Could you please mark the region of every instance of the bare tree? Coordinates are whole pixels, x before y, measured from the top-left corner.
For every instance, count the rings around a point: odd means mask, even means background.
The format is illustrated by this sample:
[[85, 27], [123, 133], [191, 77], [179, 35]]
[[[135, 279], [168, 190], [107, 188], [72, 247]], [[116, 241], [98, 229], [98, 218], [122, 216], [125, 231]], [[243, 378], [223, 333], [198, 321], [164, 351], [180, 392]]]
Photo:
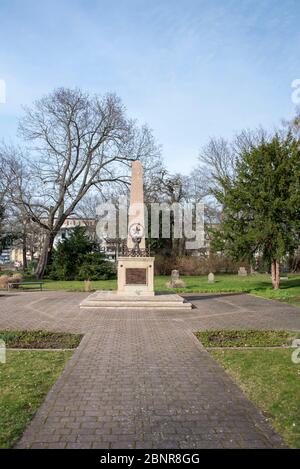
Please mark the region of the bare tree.
[[180, 174], [170, 174], [166, 169], [162, 168], [154, 174], [151, 175], [151, 183], [146, 188], [145, 194], [146, 198], [149, 202], [166, 202], [171, 204], [175, 202], [180, 202], [185, 199], [188, 191], [187, 184], [187, 177]]
[[4, 156], [0, 151], [0, 175], [1, 173], [0, 182], [0, 205], [3, 205], [6, 192], [7, 192], [6, 182], [6, 178], [2, 176], [6, 173], [5, 166], [5, 160]]
[[284, 128], [291, 132], [298, 141], [300, 140], [300, 105], [297, 105], [295, 109], [295, 114], [293, 118], [289, 120], [284, 119], [282, 122]]
[[160, 158], [160, 152], [148, 127], [138, 128], [135, 122], [127, 118], [124, 108], [119, 98], [113, 94], [108, 94], [102, 97], [88, 95], [79, 90], [73, 90], [61, 88], [34, 103], [33, 107], [25, 109], [25, 114], [20, 123], [20, 133], [30, 145], [28, 150], [31, 156], [21, 153], [8, 156], [14, 175], [11, 193], [15, 204], [24, 209], [29, 218], [44, 230], [44, 240], [36, 272], [38, 278], [43, 277], [52, 249], [54, 239], [66, 218], [72, 214], [82, 199], [92, 187], [102, 189], [104, 185], [128, 181], [130, 162], [137, 159], [155, 164]]
[[[183, 203], [188, 201], [188, 177], [178, 173], [174, 174], [170, 174], [166, 169], [161, 168], [161, 170], [154, 175], [152, 175], [151, 182], [146, 188], [145, 195], [145, 200], [148, 204], [152, 202], [159, 203], [167, 203], [170, 207], [174, 204]], [[170, 215], [170, 239], [168, 240], [161, 241], [159, 245], [161, 249], [163, 243], [166, 252], [171, 252], [175, 255], [182, 255], [184, 251], [185, 238], [174, 238], [174, 214], [171, 210]]]
[[196, 194], [198, 193], [201, 198], [205, 198], [205, 203], [212, 208], [211, 214], [215, 213], [218, 218], [223, 208], [218, 204], [215, 197], [218, 193], [223, 192], [226, 188], [231, 186], [235, 179], [236, 169], [240, 156], [244, 151], [252, 148], [263, 139], [268, 139], [269, 137], [264, 129], [259, 128], [254, 131], [244, 130], [235, 136], [231, 142], [229, 142], [223, 138], [211, 138], [206, 146], [200, 150], [197, 167], [193, 171], [191, 175], [191, 179], [194, 183], [193, 189]]
[[207, 193], [213, 193], [213, 189], [219, 188], [219, 181], [226, 179], [230, 182], [234, 176], [235, 172], [235, 154], [230, 144], [224, 138], [211, 138], [209, 142], [200, 152], [198, 160], [199, 164], [197, 168], [198, 176], [200, 176], [199, 181], [204, 182]]
[[0, 253], [5, 246], [9, 237], [8, 221], [9, 222], [8, 214], [10, 206], [9, 203], [9, 192], [11, 177], [11, 175], [5, 154], [0, 147], [0, 210]]
[[3, 143], [0, 149], [1, 179], [1, 199], [3, 206], [4, 220], [2, 231], [4, 238], [10, 246], [22, 249], [22, 258], [23, 269], [27, 269], [27, 256], [29, 250], [32, 261], [34, 253], [38, 250], [43, 232], [42, 228], [37, 224], [32, 222], [26, 210], [23, 205], [14, 203], [15, 198], [14, 193], [15, 184], [16, 180], [25, 181], [28, 175], [26, 173], [20, 160], [20, 150], [12, 146], [8, 146]]

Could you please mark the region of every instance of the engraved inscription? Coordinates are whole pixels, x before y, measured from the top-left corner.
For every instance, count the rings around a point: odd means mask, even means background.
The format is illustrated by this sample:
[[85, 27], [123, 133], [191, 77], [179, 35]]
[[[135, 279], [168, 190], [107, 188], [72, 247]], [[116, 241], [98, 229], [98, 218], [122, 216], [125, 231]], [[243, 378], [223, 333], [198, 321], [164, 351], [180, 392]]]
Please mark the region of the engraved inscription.
[[136, 284], [141, 285], [146, 285], [147, 283], [147, 269], [143, 268], [126, 268], [126, 284], [128, 285], [132, 285]]

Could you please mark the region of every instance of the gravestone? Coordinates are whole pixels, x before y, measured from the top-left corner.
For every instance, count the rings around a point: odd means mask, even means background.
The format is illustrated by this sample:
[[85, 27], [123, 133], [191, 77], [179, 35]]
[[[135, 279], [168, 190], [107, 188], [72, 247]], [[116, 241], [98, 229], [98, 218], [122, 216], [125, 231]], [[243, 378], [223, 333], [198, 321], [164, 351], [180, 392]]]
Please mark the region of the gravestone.
[[215, 281], [215, 277], [213, 273], [212, 272], [208, 274], [208, 283], [214, 283]]
[[166, 284], [167, 288], [184, 288], [186, 287], [186, 283], [182, 280], [180, 278], [179, 271], [174, 269], [174, 270], [171, 271], [171, 280]]
[[246, 276], [248, 275], [247, 271], [245, 267], [240, 267], [238, 271], [238, 276]]
[[172, 269], [171, 276], [171, 280], [175, 280], [179, 279], [179, 271], [174, 269], [173, 271]]
[[5, 364], [6, 362], [6, 344], [4, 340], [0, 339], [0, 363]]

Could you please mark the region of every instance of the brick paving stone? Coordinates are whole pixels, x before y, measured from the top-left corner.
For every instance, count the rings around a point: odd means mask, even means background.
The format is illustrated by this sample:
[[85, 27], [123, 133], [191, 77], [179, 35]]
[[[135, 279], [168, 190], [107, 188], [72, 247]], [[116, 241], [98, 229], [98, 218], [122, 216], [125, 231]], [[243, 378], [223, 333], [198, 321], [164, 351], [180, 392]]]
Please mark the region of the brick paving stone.
[[82, 310], [78, 305], [87, 294], [60, 292], [10, 292], [0, 297], [0, 329], [45, 329], [53, 331], [65, 331], [84, 334], [84, 338], [28, 427], [16, 448], [202, 448], [269, 448], [283, 446], [282, 441], [261, 414], [193, 336], [192, 331], [217, 328], [300, 329], [300, 312], [297, 308], [245, 294], [191, 294], [188, 299], [196, 306], [192, 311]]

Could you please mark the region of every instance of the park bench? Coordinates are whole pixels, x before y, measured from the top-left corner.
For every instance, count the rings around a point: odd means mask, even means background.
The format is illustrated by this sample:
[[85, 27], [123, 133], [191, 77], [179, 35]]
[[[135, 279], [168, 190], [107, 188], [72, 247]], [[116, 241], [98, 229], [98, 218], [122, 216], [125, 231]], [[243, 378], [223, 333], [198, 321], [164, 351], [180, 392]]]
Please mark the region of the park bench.
[[17, 288], [21, 286], [30, 285], [34, 286], [35, 285], [39, 285], [40, 291], [42, 291], [42, 287], [44, 282], [36, 281], [32, 282], [8, 282], [7, 288], [8, 290], [15, 287]]

